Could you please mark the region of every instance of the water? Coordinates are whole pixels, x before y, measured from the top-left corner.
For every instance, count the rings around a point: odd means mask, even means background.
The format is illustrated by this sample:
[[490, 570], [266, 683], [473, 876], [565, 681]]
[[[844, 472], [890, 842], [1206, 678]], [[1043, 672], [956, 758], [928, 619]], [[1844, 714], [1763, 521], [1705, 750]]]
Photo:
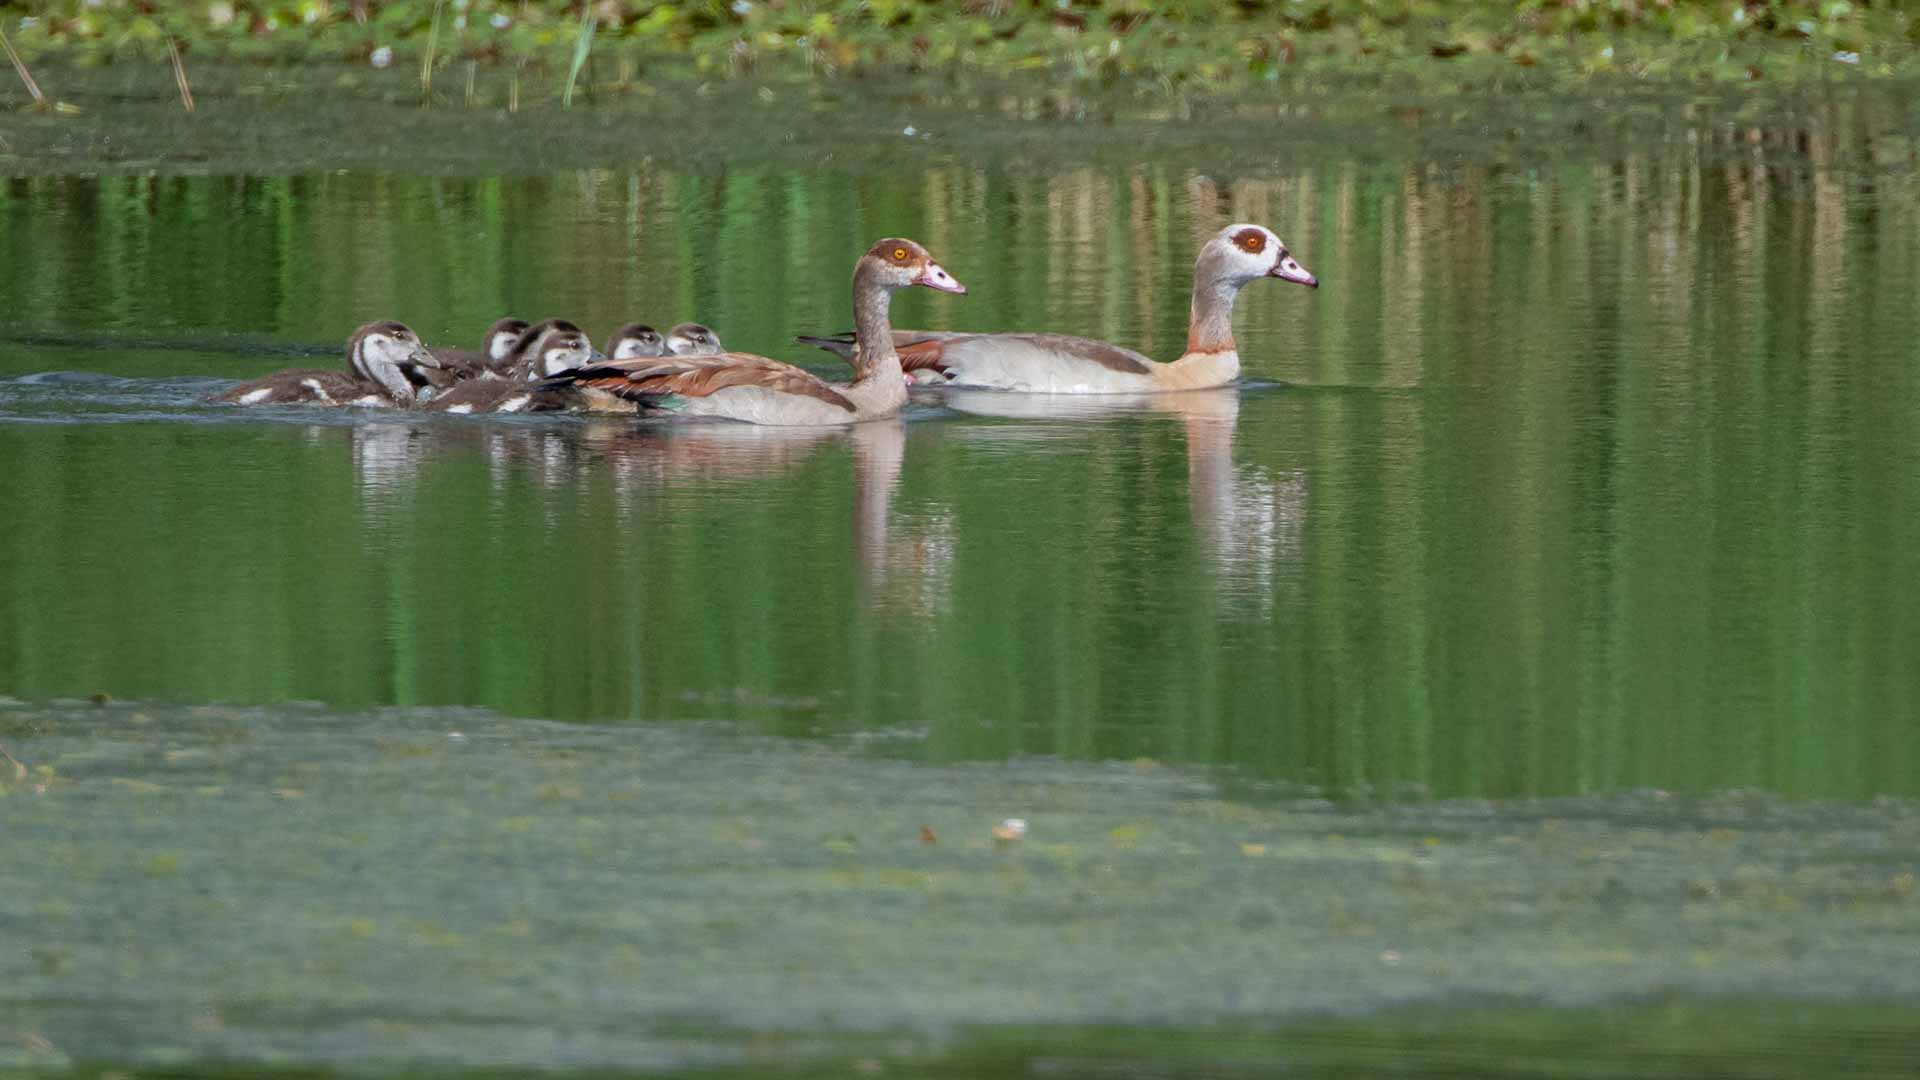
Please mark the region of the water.
[[[1507, 1061], [1515, 1038], [1578, 1039], [1603, 1003], [1674, 993], [1681, 1015], [1725, 997], [1843, 1004], [1734, 1007], [1674, 1060], [1751, 1076], [1729, 1048], [1785, 1026], [1827, 1070], [1878, 1071], [1870, 1046], [1909, 1044], [1911, 975], [1882, 959], [1912, 948], [1920, 622], [1920, 181], [1904, 113], [1857, 106], [1792, 131], [1678, 119], [1636, 148], [1303, 143], [1297, 155], [1198, 171], [1183, 157], [1011, 153], [1007, 126], [976, 155], [915, 150], [907, 168], [677, 162], [487, 179], [385, 173], [15, 177], [0, 194], [0, 692], [17, 699], [0, 744], [53, 778], [10, 785], [6, 895], [48, 897], [70, 954], [90, 956], [94, 920], [121, 919], [121, 943], [184, 942], [112, 964], [15, 958], [11, 999], [62, 1059], [240, 1058], [752, 1064], [752, 1035], [662, 1035], [678, 1021], [799, 1038], [829, 1059], [954, 1054], [1037, 1061], [1067, 1045], [1190, 1065], [1179, 1037], [1144, 1048], [1104, 1023], [1223, 1029], [1341, 1013], [1361, 1025], [1326, 1046], [1392, 1048], [1427, 1022], [1379, 1009], [1520, 1000], [1576, 1010], [1490, 1019], [1467, 1058]], [[1324, 282], [1317, 292], [1260, 281], [1237, 304], [1240, 387], [1143, 401], [919, 393], [904, 418], [840, 432], [213, 407], [202, 398], [233, 380], [328, 355], [358, 322], [396, 316], [437, 344], [470, 345], [498, 314], [569, 316], [600, 337], [627, 320], [708, 322], [730, 346], [835, 368], [787, 338], [847, 326], [849, 263], [877, 235], [913, 235], [973, 290], [967, 298], [903, 294], [896, 325], [1084, 332], [1170, 358], [1182, 345], [1193, 252], [1224, 222], [1269, 224]], [[670, 912], [737, 904], [728, 928], [683, 926], [685, 955], [621, 920], [624, 900]], [[826, 934], [895, 982], [825, 981], [797, 1008], [770, 976], [832, 965]], [[531, 837], [504, 868], [486, 843], [439, 850], [418, 819]], [[898, 888], [931, 857], [969, 901], [900, 908]], [[1426, 857], [1428, 829], [1456, 853], [1428, 901], [1387, 868]], [[1060, 847], [996, 851], [985, 826], [1024, 813]], [[445, 759], [450, 729], [487, 729], [502, 749], [468, 768]], [[1339, 836], [1406, 833], [1344, 876]], [[69, 1046], [110, 994], [120, 1017], [92, 1056]], [[554, 1003], [477, 1036], [514, 987]], [[719, 844], [739, 863], [724, 881], [670, 854]], [[787, 921], [794, 896], [837, 906], [850, 925]], [[1591, 829], [1567, 848], [1534, 846], [1542, 818]], [[1088, 883], [1119, 849], [1143, 851], [1137, 877]], [[607, 759], [583, 781], [512, 763]], [[864, 925], [926, 939], [910, 947], [841, 941]], [[0, 929], [45, 934], [48, 911], [14, 905]], [[602, 805], [629, 782], [669, 793], [623, 811]], [[329, 840], [360, 815], [368, 848], [344, 857]], [[908, 1031], [910, 1054], [834, 1032]], [[1313, 1066], [1298, 1035], [1254, 1057]], [[179, 832], [162, 839], [132, 825], [160, 805]], [[968, 987], [898, 979], [948, 965]], [[1128, 899], [1116, 912], [1073, 907], [1105, 889]], [[910, 838], [923, 822], [948, 838], [928, 856]], [[184, 878], [211, 906], [168, 907]], [[1139, 949], [1172, 934], [1192, 955]], [[134, 705], [59, 705], [97, 693]]]

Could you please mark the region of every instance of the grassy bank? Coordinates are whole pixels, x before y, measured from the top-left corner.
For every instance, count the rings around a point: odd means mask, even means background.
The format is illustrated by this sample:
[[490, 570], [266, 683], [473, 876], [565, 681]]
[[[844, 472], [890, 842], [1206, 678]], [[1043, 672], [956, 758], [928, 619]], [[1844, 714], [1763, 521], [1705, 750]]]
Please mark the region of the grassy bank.
[[1331, 72], [1418, 74], [1444, 80], [1477, 80], [1523, 68], [1570, 81], [1603, 74], [1658, 78], [1819, 80], [1920, 74], [1920, 12], [1863, 0], [1528, 0], [1514, 4], [1449, 0], [1261, 0], [1149, 3], [1138, 0], [736, 0], [673, 4], [621, 0], [231, 0], [159, 4], [128, 0], [18, 0], [0, 5], [0, 25], [29, 64], [55, 57], [86, 63], [140, 57], [167, 63], [170, 41], [191, 62], [215, 58], [273, 63], [345, 61], [432, 71], [458, 65], [573, 70], [578, 62], [598, 65], [601, 81], [659, 74], [841, 77], [900, 71], [1029, 77], [1056, 82], [1238, 87]]

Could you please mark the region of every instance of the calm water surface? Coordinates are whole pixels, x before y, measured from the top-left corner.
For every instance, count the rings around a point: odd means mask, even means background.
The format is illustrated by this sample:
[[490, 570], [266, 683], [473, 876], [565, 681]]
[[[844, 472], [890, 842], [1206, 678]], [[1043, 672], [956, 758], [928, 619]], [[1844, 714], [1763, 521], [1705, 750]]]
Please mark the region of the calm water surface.
[[[1920, 792], [1920, 744], [1909, 738], [1920, 692], [1920, 302], [1920, 189], [1910, 168], [1826, 168], [1797, 154], [1668, 152], [1521, 174], [1431, 164], [1214, 180], [1162, 167], [1036, 175], [991, 166], [914, 175], [589, 173], [510, 181], [361, 176], [16, 180], [0, 189], [0, 305], [21, 342], [0, 347], [0, 459], [8, 462], [0, 568], [0, 687], [26, 698], [92, 693], [186, 701], [483, 704], [521, 715], [596, 720], [739, 716], [778, 732], [911, 731], [902, 751], [939, 760], [1031, 754], [1208, 762], [1331, 791], [1501, 795], [1744, 787], [1845, 798]], [[996, 395], [921, 399], [902, 422], [837, 434], [229, 410], [195, 403], [222, 382], [294, 362], [258, 352], [120, 347], [166, 341], [327, 343], [363, 320], [399, 316], [435, 342], [468, 343], [496, 314], [568, 315], [601, 335], [627, 319], [708, 321], [731, 346], [816, 362], [786, 337], [847, 324], [846, 267], [874, 234], [920, 236], [974, 289], [969, 298], [902, 296], [899, 324], [1083, 331], [1172, 357], [1182, 345], [1191, 260], [1201, 238], [1234, 219], [1270, 223], [1324, 280], [1319, 292], [1256, 282], [1237, 305], [1248, 382], [1237, 390], [1147, 402], [1050, 402]]]
[[[29, 703], [101, 693], [144, 703], [197, 754], [191, 708], [313, 702], [348, 711], [459, 706], [618, 731], [715, 719], [932, 769], [1051, 756], [1068, 772], [1039, 785], [1057, 794], [1110, 762], [1171, 763], [1256, 805], [1310, 794], [1459, 813], [1479, 799], [1611, 799], [1650, 789], [1861, 801], [1920, 792], [1920, 180], [1908, 135], [1734, 133], [1704, 125], [1632, 152], [1578, 154], [1520, 169], [1462, 159], [1347, 160], [1328, 149], [1248, 175], [1200, 175], [1172, 160], [1086, 167], [988, 159], [885, 174], [649, 167], [503, 179], [370, 175], [15, 178], [0, 190], [0, 692]], [[1082, 332], [1171, 359], [1182, 347], [1193, 253], [1221, 224], [1269, 224], [1323, 281], [1319, 291], [1255, 282], [1236, 308], [1245, 381], [1228, 390], [1136, 401], [921, 392], [903, 418], [829, 433], [572, 418], [447, 418], [205, 405], [228, 382], [331, 353], [356, 323], [400, 317], [436, 344], [470, 345], [495, 316], [568, 316], [602, 337], [623, 321], [706, 321], [732, 346], [835, 369], [788, 338], [847, 326], [850, 261], [881, 234], [918, 237], [973, 290], [967, 298], [901, 295], [897, 325]], [[1813, 960], [1800, 939], [1707, 991], [1900, 996], [1913, 988], [1859, 964], [1890, 938], [1850, 940], [1826, 982], [1766, 981]], [[1423, 995], [1367, 975], [1355, 997], [1206, 998], [1197, 1016], [1371, 1007]], [[1872, 854], [1861, 896], [1911, 893], [1911, 827]], [[1593, 842], [1632, 850], [1648, 827], [1694, 828], [1652, 804], [1600, 815], [1626, 831]], [[1429, 974], [1436, 994], [1511, 991], [1514, 972], [1474, 979], [1457, 966]], [[1143, 1011], [1078, 997], [1036, 1023], [1089, 1023]], [[55, 816], [42, 825], [77, 846], [142, 842]], [[1574, 949], [1553, 982], [1654, 938]], [[1594, 989], [1642, 995], [1693, 983], [1657, 972]], [[951, 1022], [1017, 1023], [1020, 1013], [961, 1003]], [[63, 728], [44, 718], [1, 727], [27, 748]], [[390, 925], [342, 899], [326, 926]], [[919, 780], [892, 777], [871, 797], [910, 800]], [[793, 1018], [742, 1006], [729, 1018], [747, 1026]], [[191, 963], [147, 969], [179, 981], [208, 977]], [[1173, 960], [1129, 976], [1179, 983]], [[1496, 910], [1499, 899], [1468, 891], [1450, 902]], [[141, 1014], [121, 1048], [152, 1045]]]

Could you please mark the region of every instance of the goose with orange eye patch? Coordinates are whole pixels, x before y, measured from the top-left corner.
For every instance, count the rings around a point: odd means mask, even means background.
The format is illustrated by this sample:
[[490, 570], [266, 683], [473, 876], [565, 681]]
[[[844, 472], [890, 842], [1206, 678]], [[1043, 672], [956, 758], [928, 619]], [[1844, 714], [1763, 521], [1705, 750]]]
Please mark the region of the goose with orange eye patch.
[[1249, 225], [1239, 227], [1232, 237], [1232, 245], [1238, 251], [1252, 258], [1249, 268], [1256, 266], [1264, 268], [1255, 276], [1269, 276], [1301, 284], [1311, 288], [1318, 288], [1317, 278], [1301, 266], [1275, 235], [1263, 227]]
[[[924, 382], [940, 378], [946, 385], [1040, 393], [1145, 393], [1209, 388], [1230, 383], [1239, 375], [1241, 363], [1230, 320], [1238, 291], [1251, 282], [1268, 276], [1318, 289], [1318, 279], [1304, 268], [1274, 233], [1259, 224], [1229, 224], [1205, 243], [1196, 260], [1186, 351], [1171, 363], [1159, 363], [1138, 352], [1107, 342], [1052, 333], [1004, 333], [976, 334], [942, 331], [894, 331], [893, 343], [906, 373]], [[852, 360], [856, 354], [849, 334], [828, 337], [800, 337], [801, 342], [822, 347]]]

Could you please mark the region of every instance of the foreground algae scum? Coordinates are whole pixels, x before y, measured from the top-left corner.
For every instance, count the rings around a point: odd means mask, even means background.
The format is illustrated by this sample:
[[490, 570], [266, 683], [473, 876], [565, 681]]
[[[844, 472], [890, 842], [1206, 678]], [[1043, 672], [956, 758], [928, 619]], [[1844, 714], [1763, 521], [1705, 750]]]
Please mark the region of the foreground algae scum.
[[[970, 101], [876, 94], [851, 141], [834, 91], [794, 101], [820, 124], [774, 121], [762, 94], [715, 89], [701, 121], [752, 146], [689, 137], [687, 112], [636, 99], [555, 119], [319, 98], [303, 115], [206, 85], [190, 128], [150, 96], [8, 128], [0, 239], [0, 841], [0, 1068], [28, 1075], [196, 1074], [218, 1061], [375, 1073], [496, 1066], [963, 1075], [1414, 1065], [1477, 1075], [1905, 1075], [1915, 1040], [1916, 711], [1920, 568], [1920, 196], [1910, 91], [1739, 98], [1640, 92], [1603, 102], [1316, 98], [1298, 114], [1256, 100], [1143, 119], [1136, 101], [1000, 99], [995, 121], [958, 124]], [[836, 432], [217, 407], [204, 397], [238, 379], [332, 355], [352, 325], [394, 316], [436, 343], [467, 345], [498, 314], [572, 317], [600, 336], [627, 320], [708, 322], [734, 347], [819, 364], [787, 338], [847, 325], [846, 268], [876, 235], [922, 237], [973, 293], [899, 298], [900, 326], [1075, 330], [1171, 356], [1183, 343], [1193, 251], [1222, 223], [1269, 224], [1324, 282], [1317, 293], [1257, 282], [1238, 301], [1242, 386], [1140, 403], [918, 394], [903, 419]], [[1027, 840], [995, 846], [991, 826], [1027, 818]]]
[[[5, 789], [9, 858], [0, 864], [7, 1025], [34, 1038], [0, 1049], [10, 1065], [235, 1058], [366, 1066], [421, 1059], [572, 1067], [772, 1064], [839, 1054], [912, 1063], [966, 1053], [979, 1028], [1092, 1059], [1125, 1048], [1146, 1061], [1180, 1052], [1179, 1030], [1436, 1005], [1578, 1007], [1652, 996], [1804, 999], [1824, 1019], [1823, 1001], [1912, 1000], [1920, 985], [1908, 945], [1920, 928], [1912, 866], [1920, 854], [1920, 816], [1908, 806], [1800, 805], [1758, 793], [1697, 798], [1650, 794], [1498, 803], [1472, 799], [1377, 805], [1232, 800], [1194, 771], [1139, 763], [1026, 762], [936, 766], [885, 759], [844, 744], [769, 739], [695, 725], [559, 725], [468, 710], [95, 706], [0, 706], [0, 726], [28, 770]], [[1833, 1066], [1868, 1067], [1917, 1031], [1910, 1017], [1863, 1011]], [[1049, 1038], [1044, 1031], [1103, 1024], [1163, 1028], [1163, 1044], [1117, 1034]], [[1005, 811], [1025, 813], [1033, 829], [1017, 846], [993, 843], [985, 823]], [[1267, 1063], [1313, 1062], [1311, 1038], [1252, 1044]], [[1766, 1009], [1736, 1019], [1724, 1044], [1679, 1044], [1691, 1053], [1740, 1050]]]

